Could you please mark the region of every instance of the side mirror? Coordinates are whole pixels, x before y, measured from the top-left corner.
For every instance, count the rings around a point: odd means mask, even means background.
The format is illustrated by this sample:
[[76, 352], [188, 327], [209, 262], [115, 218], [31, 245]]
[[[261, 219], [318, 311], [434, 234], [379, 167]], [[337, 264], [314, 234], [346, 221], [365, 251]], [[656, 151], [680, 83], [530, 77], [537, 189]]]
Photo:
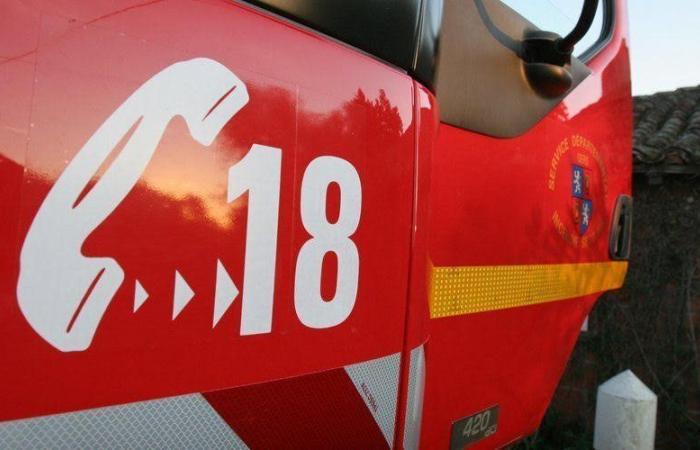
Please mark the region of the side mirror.
[[583, 38], [593, 24], [599, 0], [584, 0], [584, 4], [578, 21], [573, 30], [563, 38], [556, 33], [538, 30], [529, 32], [523, 39], [521, 56], [524, 62], [524, 68], [528, 81], [535, 92], [539, 95], [546, 98], [558, 98], [569, 90], [573, 82], [573, 78], [570, 71], [571, 59], [575, 44]]

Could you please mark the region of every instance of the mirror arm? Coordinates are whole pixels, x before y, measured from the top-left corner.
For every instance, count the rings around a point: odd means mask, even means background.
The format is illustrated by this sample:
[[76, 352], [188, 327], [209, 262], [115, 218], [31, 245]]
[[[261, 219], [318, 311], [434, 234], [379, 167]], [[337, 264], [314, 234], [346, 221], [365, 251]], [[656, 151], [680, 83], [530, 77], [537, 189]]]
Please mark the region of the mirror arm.
[[573, 51], [575, 44], [583, 38], [592, 25], [596, 13], [599, 0], [584, 0], [582, 11], [578, 21], [574, 28], [569, 34], [562, 38], [555, 33], [539, 30], [530, 30], [525, 36], [523, 40], [523, 58], [526, 63], [540, 63], [551, 64], [563, 67], [570, 64]]
[[573, 83], [573, 77], [570, 70], [571, 60], [575, 44], [582, 39], [592, 25], [596, 13], [599, 0], [584, 0], [582, 11], [578, 21], [574, 28], [566, 37], [562, 38], [557, 33], [539, 30], [531, 30], [527, 31], [522, 41], [522, 49], [521, 56], [528, 81], [533, 90], [539, 95], [546, 98], [558, 98], [568, 92]]
[[581, 40], [591, 27], [595, 17], [599, 0], [585, 0], [579, 20], [572, 31], [558, 42], [558, 47], [561, 52], [568, 53], [573, 53], [574, 45]]

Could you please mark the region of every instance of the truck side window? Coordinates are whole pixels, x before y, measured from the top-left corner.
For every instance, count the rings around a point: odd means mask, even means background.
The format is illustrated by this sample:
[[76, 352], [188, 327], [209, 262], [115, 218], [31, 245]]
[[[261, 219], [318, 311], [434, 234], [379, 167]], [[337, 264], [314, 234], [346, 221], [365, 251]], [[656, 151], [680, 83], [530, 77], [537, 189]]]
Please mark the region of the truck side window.
[[[573, 30], [580, 17], [585, 0], [445, 0], [435, 84], [442, 122], [460, 128], [500, 138], [512, 138], [523, 134], [534, 126], [562, 101], [566, 93], [555, 96], [540, 95], [531, 83], [525, 72], [521, 43], [526, 35], [535, 29], [566, 35]], [[599, 0], [600, 8], [592, 28], [582, 43], [578, 42], [575, 47], [575, 56], [566, 70], [572, 77], [569, 92], [592, 73], [586, 63], [611, 39], [613, 0]]]
[[[583, 6], [584, 0], [500, 0], [505, 4], [540, 29], [555, 32], [563, 37], [572, 30], [577, 22]], [[608, 13], [610, 0], [600, 0], [593, 24], [582, 40], [577, 43], [574, 50], [574, 56], [584, 60], [591, 56], [595, 47], [608, 37], [606, 22], [611, 20]]]

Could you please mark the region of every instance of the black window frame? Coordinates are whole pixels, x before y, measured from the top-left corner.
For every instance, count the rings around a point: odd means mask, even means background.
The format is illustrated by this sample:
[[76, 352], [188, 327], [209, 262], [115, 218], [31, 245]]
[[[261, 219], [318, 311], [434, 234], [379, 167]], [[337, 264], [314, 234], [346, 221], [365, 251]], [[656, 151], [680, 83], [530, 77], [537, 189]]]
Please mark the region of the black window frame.
[[603, 4], [603, 21], [600, 34], [596, 42], [583, 52], [578, 58], [582, 62], [587, 64], [609, 44], [613, 37], [616, 20], [615, 7], [615, 0], [601, 0]]
[[270, 12], [350, 46], [403, 70], [430, 89], [433, 88], [442, 11], [443, 0], [241, 0], [247, 3]]

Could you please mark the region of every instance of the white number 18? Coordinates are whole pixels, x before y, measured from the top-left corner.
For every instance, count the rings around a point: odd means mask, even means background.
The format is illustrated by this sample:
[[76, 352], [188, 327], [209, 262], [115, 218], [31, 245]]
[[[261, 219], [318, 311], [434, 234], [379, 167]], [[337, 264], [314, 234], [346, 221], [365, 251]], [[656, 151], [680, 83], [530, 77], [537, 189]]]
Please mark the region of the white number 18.
[[[356, 245], [350, 238], [357, 228], [360, 220], [362, 196], [360, 178], [354, 166], [344, 159], [331, 156], [319, 156], [309, 164], [302, 179], [300, 204], [302, 223], [311, 238], [302, 245], [296, 263], [294, 296], [297, 315], [303, 324], [312, 328], [328, 328], [342, 323], [352, 312], [357, 295], [359, 271], [359, 255]], [[275, 273], [281, 177], [281, 149], [255, 144], [242, 160], [230, 168], [228, 180], [228, 201], [231, 202], [246, 192], [249, 192], [241, 327], [241, 335], [266, 333], [271, 332]], [[335, 296], [327, 302], [321, 297], [321, 279], [323, 260], [328, 251], [337, 256], [337, 278]], [[340, 189], [340, 209], [337, 221], [333, 224], [327, 220], [326, 199], [330, 183], [337, 183]]]

